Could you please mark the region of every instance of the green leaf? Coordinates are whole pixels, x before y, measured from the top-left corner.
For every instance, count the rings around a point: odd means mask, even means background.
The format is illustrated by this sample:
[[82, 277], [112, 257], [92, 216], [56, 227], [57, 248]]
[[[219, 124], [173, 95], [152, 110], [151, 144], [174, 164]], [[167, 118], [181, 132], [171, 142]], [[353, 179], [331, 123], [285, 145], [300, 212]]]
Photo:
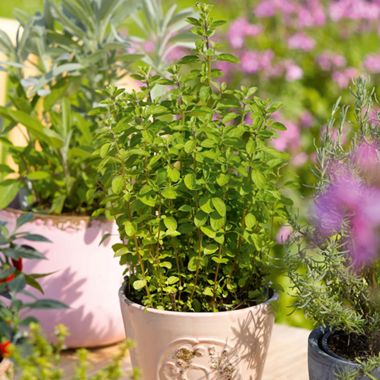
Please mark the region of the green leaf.
[[9, 205], [14, 199], [15, 198], [22, 187], [22, 183], [18, 181], [11, 182], [7, 181], [6, 183], [0, 183], [0, 209], [3, 209], [9, 206]]
[[177, 182], [180, 178], [180, 172], [177, 168], [169, 166], [167, 170], [169, 179], [173, 182]]
[[252, 229], [256, 224], [256, 218], [253, 214], [249, 213], [245, 216], [245, 222], [246, 226], [248, 229]]
[[135, 228], [132, 222], [130, 221], [126, 221], [124, 224], [124, 228], [125, 232], [128, 237], [132, 237], [135, 236], [136, 232]]
[[175, 284], [175, 283], [179, 282], [179, 278], [175, 276], [171, 276], [166, 280], [166, 284], [171, 285]]
[[19, 123], [26, 127], [30, 134], [42, 142], [44, 142], [58, 149], [63, 147], [63, 139], [55, 132], [49, 128], [44, 126], [39, 120], [34, 118], [30, 115], [24, 112], [16, 110], [9, 110], [4, 107], [0, 107], [0, 115], [1, 115], [10, 119], [17, 123]]
[[26, 240], [38, 242], [50, 242], [48, 243], [52, 242], [47, 238], [46, 237], [39, 234], [31, 234], [27, 233], [22, 235], [22, 238]]
[[229, 176], [225, 174], [221, 173], [217, 178], [217, 180], [216, 181], [218, 185], [222, 187], [226, 185], [229, 181]]
[[160, 262], [159, 266], [164, 268], [171, 269], [172, 267], [172, 263], [168, 261], [162, 261], [164, 262]]
[[192, 272], [196, 271], [198, 259], [198, 257], [194, 256], [190, 258], [188, 265], [188, 270]]
[[213, 197], [215, 198], [212, 198], [212, 202], [217, 212], [223, 217], [227, 216], [226, 215], [226, 206], [224, 202], [221, 198], [217, 197]]
[[163, 221], [167, 229], [172, 231], [176, 231], [177, 229], [177, 222], [175, 218], [170, 216], [171, 217], [167, 217], [163, 218]]
[[190, 190], [195, 190], [196, 188], [196, 178], [194, 174], [192, 173], [190, 173], [185, 175], [184, 180], [185, 186]]
[[30, 180], [41, 180], [45, 179], [50, 178], [50, 174], [48, 172], [42, 171], [36, 171], [27, 175], [27, 178]]
[[25, 307], [33, 309], [67, 309], [70, 308], [66, 305], [58, 301], [47, 299], [41, 299], [31, 303], [27, 303], [26, 302]]
[[226, 264], [228, 263], [228, 259], [227, 258], [223, 258], [217, 257], [213, 256], [215, 257], [212, 257], [212, 260], [217, 263], [220, 264]]
[[207, 221], [208, 217], [208, 215], [202, 211], [200, 210], [198, 210], [194, 218], [194, 223], [196, 227], [199, 227], [205, 225]]
[[203, 233], [207, 236], [211, 238], [215, 238], [216, 234], [215, 231], [214, 231], [210, 228], [206, 226], [201, 226], [200, 228]]
[[207, 245], [203, 248], [205, 255], [210, 255], [216, 252], [218, 249], [219, 248], [218, 245], [214, 244], [211, 244]]
[[120, 194], [122, 191], [124, 187], [125, 183], [124, 179], [122, 176], [118, 176], [114, 178], [112, 182], [112, 190], [114, 194]]
[[200, 208], [202, 211], [208, 214], [209, 214], [214, 211], [214, 208], [213, 208], [211, 203], [211, 199], [206, 197], [201, 197], [199, 202]]
[[204, 295], [213, 297], [214, 295], [213, 291], [210, 287], [206, 287], [203, 292]]
[[188, 55], [184, 57], [177, 63], [181, 65], [197, 62], [199, 61], [199, 57], [196, 55]]
[[195, 150], [196, 146], [196, 142], [193, 140], [189, 140], [189, 142], [188, 140], [184, 146], [184, 151], [189, 154], [193, 152]]
[[17, 218], [16, 224], [16, 228], [18, 228], [27, 223], [33, 220], [34, 215], [32, 214], [34, 213], [25, 213], [23, 214]]
[[238, 63], [240, 62], [239, 58], [231, 54], [220, 54], [217, 56], [217, 60], [220, 61], [228, 62], [233, 63]]
[[167, 199], [176, 199], [177, 195], [177, 193], [174, 188], [167, 188], [162, 191], [162, 196]]
[[145, 287], [147, 283], [145, 279], [141, 280], [137, 280], [133, 282], [133, 288], [136, 290], [140, 290]]
[[259, 189], [261, 189], [265, 187], [265, 185], [266, 181], [264, 176], [260, 171], [256, 169], [252, 169], [251, 176], [251, 177], [253, 181]]

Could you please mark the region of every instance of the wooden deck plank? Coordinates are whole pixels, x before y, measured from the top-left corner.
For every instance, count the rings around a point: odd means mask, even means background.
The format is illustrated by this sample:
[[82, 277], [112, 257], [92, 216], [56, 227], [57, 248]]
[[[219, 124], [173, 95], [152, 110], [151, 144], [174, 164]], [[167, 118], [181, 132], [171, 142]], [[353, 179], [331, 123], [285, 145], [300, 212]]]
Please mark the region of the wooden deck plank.
[[[307, 339], [309, 331], [303, 329], [290, 327], [281, 325], [275, 325], [273, 332], [266, 363], [263, 378], [262, 380], [308, 380], [307, 369]], [[93, 350], [89, 354], [90, 368], [91, 375], [108, 364], [113, 356], [118, 352], [119, 346], [115, 345], [109, 347]], [[63, 355], [62, 366], [66, 373], [65, 380], [71, 380], [75, 358], [72, 352], [68, 352]], [[124, 365], [125, 372], [128, 372], [131, 367], [129, 358], [126, 358]]]

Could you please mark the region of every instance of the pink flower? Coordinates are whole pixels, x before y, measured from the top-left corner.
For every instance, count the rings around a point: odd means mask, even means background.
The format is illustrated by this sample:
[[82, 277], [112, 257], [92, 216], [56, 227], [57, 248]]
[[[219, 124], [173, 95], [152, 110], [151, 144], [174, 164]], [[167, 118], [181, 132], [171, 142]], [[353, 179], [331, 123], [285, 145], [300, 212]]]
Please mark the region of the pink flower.
[[308, 157], [306, 153], [304, 152], [300, 152], [293, 156], [291, 161], [294, 166], [297, 167], [303, 166], [308, 160]]
[[291, 150], [295, 150], [299, 147], [300, 143], [300, 132], [297, 126], [293, 123], [289, 121], [285, 121], [286, 130], [278, 132], [278, 137], [272, 140], [272, 144], [276, 149], [280, 151]]
[[337, 84], [340, 88], [347, 88], [351, 82], [353, 78], [355, 78], [358, 74], [358, 73], [357, 69], [350, 67], [343, 70], [333, 72], [332, 77], [332, 78]]
[[351, 157], [351, 161], [355, 167], [359, 170], [359, 172], [364, 178], [368, 183], [374, 184], [379, 183], [380, 179], [380, 153], [378, 144], [372, 142], [362, 141], [357, 147], [354, 151]]
[[288, 47], [291, 49], [297, 49], [305, 51], [309, 51], [313, 50], [316, 44], [315, 40], [312, 38], [301, 32], [300, 32], [291, 36], [288, 40]]
[[288, 225], [283, 225], [279, 230], [276, 236], [276, 240], [278, 244], [283, 244], [288, 240], [290, 236], [293, 231], [292, 227]]
[[259, 25], [250, 24], [245, 18], [239, 18], [233, 22], [230, 27], [228, 31], [228, 38], [230, 43], [233, 48], [238, 49], [242, 48], [246, 37], [254, 37], [261, 33], [262, 29]]
[[327, 51], [325, 51], [317, 57], [317, 63], [321, 68], [321, 69], [325, 71], [329, 71], [333, 69], [342, 68], [346, 65], [346, 60], [344, 56]]
[[274, 55], [273, 51], [268, 50], [261, 52], [251, 51], [247, 51], [241, 54], [241, 67], [244, 72], [249, 73], [255, 73], [261, 70], [266, 70], [272, 66], [272, 62]]
[[367, 56], [364, 61], [364, 68], [369, 72], [375, 74], [380, 73], [380, 53], [376, 54], [372, 54], [368, 55]]
[[169, 50], [165, 57], [165, 60], [168, 62], [175, 62], [179, 60], [187, 54], [188, 54], [188, 50], [183, 47], [177, 46], [175, 46]]
[[250, 74], [258, 72], [260, 68], [259, 60], [258, 58], [259, 56], [257, 52], [251, 51], [247, 51], [242, 54], [241, 59], [241, 66], [243, 71]]
[[143, 48], [146, 53], [151, 53], [155, 50], [155, 46], [156, 46], [154, 42], [155, 41], [145, 41], [143, 45]]
[[283, 61], [283, 66], [285, 70], [285, 77], [287, 81], [293, 81], [301, 79], [303, 76], [303, 72], [302, 68], [290, 60], [287, 60]]
[[363, 0], [341, 0], [335, 1], [330, 3], [329, 12], [330, 16], [333, 21], [338, 21], [343, 19], [356, 20], [377, 20], [380, 15], [380, 9], [379, 5], [369, 1]]
[[321, 26], [325, 24], [326, 20], [326, 16], [325, 11], [322, 4], [317, 0], [308, 0], [305, 5], [299, 5], [297, 13], [297, 23], [300, 28], [311, 27]]
[[308, 111], [306, 109], [301, 115], [299, 119], [299, 123], [302, 128], [310, 128], [313, 126], [314, 122], [314, 118], [312, 114]]

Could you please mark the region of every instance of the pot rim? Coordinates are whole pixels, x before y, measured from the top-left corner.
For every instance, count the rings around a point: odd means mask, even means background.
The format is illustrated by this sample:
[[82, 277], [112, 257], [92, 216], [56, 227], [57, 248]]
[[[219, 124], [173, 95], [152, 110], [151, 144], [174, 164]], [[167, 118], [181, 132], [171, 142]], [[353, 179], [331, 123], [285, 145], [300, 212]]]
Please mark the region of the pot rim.
[[327, 352], [323, 347], [322, 341], [326, 334], [330, 332], [328, 328], [324, 329], [321, 325], [312, 330], [308, 338], [308, 343], [309, 349], [311, 349], [319, 355], [332, 359], [337, 362], [337, 364], [345, 365], [349, 365], [353, 368], [359, 368], [358, 364], [357, 364], [350, 360], [342, 357], [338, 355], [333, 355]]
[[211, 312], [183, 312], [163, 310], [147, 307], [130, 300], [125, 294], [124, 289], [126, 284], [123, 284], [119, 290], [119, 297], [123, 302], [123, 303], [132, 307], [140, 311], [147, 312], [158, 315], [162, 315], [180, 317], [186, 317], [191, 316], [211, 318], [217, 315], [237, 315], [245, 312], [250, 309], [254, 309], [259, 307], [263, 305], [269, 305], [274, 302], [278, 300], [279, 296], [275, 291], [266, 301], [256, 305], [240, 309], [227, 311]]
[[[89, 215], [69, 214], [44, 214], [36, 212], [29, 211], [34, 215], [36, 219], [47, 220], [52, 220], [58, 222], [73, 222], [77, 223], [81, 221], [88, 223], [94, 221], [105, 222], [105, 223], [114, 221], [110, 220], [106, 219], [108, 218], [102, 217], [93, 218]], [[1, 209], [0, 212], [7, 212], [11, 214], [18, 215], [28, 213], [28, 211], [18, 209], [10, 207], [6, 207], [8, 208]]]

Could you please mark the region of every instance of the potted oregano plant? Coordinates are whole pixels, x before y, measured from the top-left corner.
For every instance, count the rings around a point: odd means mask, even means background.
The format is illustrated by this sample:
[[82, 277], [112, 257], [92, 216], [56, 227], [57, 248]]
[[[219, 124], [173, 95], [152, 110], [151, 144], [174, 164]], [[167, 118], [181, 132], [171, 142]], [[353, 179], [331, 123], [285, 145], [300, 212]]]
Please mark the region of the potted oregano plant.
[[[336, 105], [331, 119], [324, 134], [321, 146], [317, 152], [317, 162], [316, 173], [318, 177], [317, 192], [312, 209], [313, 224], [308, 227], [299, 226], [293, 222], [295, 230], [289, 256], [289, 272], [297, 297], [296, 306], [303, 309], [306, 315], [314, 320], [318, 326], [309, 336], [309, 379], [314, 380], [349, 379], [353, 380], [376, 379], [380, 377], [380, 313], [379, 282], [380, 278], [378, 233], [380, 224], [380, 148], [379, 119], [372, 106], [375, 98], [374, 90], [370, 89], [364, 79], [358, 79], [352, 92], [355, 99], [354, 118], [350, 130], [347, 130], [351, 116], [348, 108]], [[347, 133], [350, 139], [346, 139]]]
[[38, 280], [47, 274], [35, 273], [27, 273], [24, 269], [24, 261], [30, 261], [35, 262], [45, 259], [43, 253], [36, 251], [26, 243], [38, 241], [45, 243], [49, 242], [44, 236], [21, 231], [20, 228], [32, 219], [33, 215], [29, 213], [23, 215], [17, 219], [15, 231], [9, 230], [5, 222], [0, 222], [0, 261], [1, 265], [0, 270], [0, 380], [11, 378], [12, 368], [11, 362], [7, 358], [10, 353], [10, 349], [11, 345], [17, 345], [21, 343], [24, 338], [24, 333], [22, 329], [28, 326], [35, 318], [25, 315], [25, 310], [48, 309], [54, 308], [63, 310], [66, 306], [57, 301], [46, 299], [37, 299], [30, 295], [29, 291], [33, 288], [42, 293], [44, 293]]
[[[230, 89], [217, 79], [221, 73], [212, 66], [217, 60], [236, 61], [233, 56], [218, 53], [212, 38], [218, 25], [223, 23], [210, 17], [208, 4], [199, 4], [199, 17], [188, 19], [197, 38], [196, 49], [168, 69], [167, 75], [159, 75], [144, 67], [135, 76], [141, 83], [141, 91], [128, 93], [115, 87], [107, 90], [108, 97], [94, 113], [102, 115], [98, 154], [102, 158], [99, 167], [107, 194], [105, 203], [116, 220], [122, 242], [113, 247], [125, 270], [125, 282], [120, 291], [120, 300], [127, 336], [136, 342], [136, 348], [131, 351], [132, 364], [140, 368], [144, 379], [210, 378], [227, 379], [260, 379], [274, 319], [270, 306], [276, 297], [271, 287], [270, 278], [273, 266], [271, 255], [275, 225], [286, 221], [285, 200], [278, 189], [279, 168], [284, 164], [284, 155], [271, 147], [268, 141], [283, 126], [270, 118], [276, 106], [255, 96], [255, 88]], [[158, 96], [154, 89], [158, 84], [161, 90]]]
[[[65, 324], [72, 331], [66, 342], [69, 347], [106, 345], [122, 339], [124, 334], [117, 296], [112, 297], [120, 286], [121, 270], [114, 258], [107, 254], [110, 246], [116, 242], [116, 229], [113, 222], [104, 218], [105, 210], [98, 209], [102, 195], [97, 182], [97, 163], [92, 156], [94, 135], [98, 127], [96, 119], [88, 114], [100, 100], [98, 90], [123, 79], [127, 73], [129, 62], [136, 57], [127, 50], [130, 46], [119, 27], [141, 2], [134, 0], [63, 0], [58, 2], [45, 0], [43, 12], [30, 17], [21, 12], [16, 13], [22, 28], [14, 45], [4, 34], [0, 34], [0, 47], [8, 56], [7, 70], [9, 78], [8, 104], [0, 109], [2, 119], [1, 142], [8, 155], [6, 163], [0, 167], [3, 179], [0, 183], [0, 208], [9, 207], [0, 214], [11, 223], [24, 211], [33, 211], [38, 217], [24, 228], [33, 231], [39, 230], [53, 242], [47, 253], [48, 260], [37, 264], [37, 271], [55, 273], [42, 281], [48, 296], [70, 305], [70, 309], [63, 312], [52, 311], [37, 315], [49, 336], [59, 322]], [[167, 17], [169, 24], [164, 31], [181, 30], [180, 24], [185, 16], [172, 11], [169, 16], [158, 6], [160, 20]], [[154, 0], [144, 0], [145, 8]], [[106, 233], [109, 239], [100, 241]]]

